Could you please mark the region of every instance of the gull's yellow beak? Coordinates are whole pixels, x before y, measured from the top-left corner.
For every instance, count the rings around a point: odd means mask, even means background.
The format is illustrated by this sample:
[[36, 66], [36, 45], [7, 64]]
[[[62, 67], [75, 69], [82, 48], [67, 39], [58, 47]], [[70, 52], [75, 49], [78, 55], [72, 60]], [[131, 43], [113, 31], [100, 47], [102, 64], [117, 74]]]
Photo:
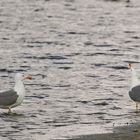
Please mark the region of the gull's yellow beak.
[[26, 76], [22, 79], [24, 80], [29, 79], [27, 80], [32, 80], [32, 76], [30, 75]]

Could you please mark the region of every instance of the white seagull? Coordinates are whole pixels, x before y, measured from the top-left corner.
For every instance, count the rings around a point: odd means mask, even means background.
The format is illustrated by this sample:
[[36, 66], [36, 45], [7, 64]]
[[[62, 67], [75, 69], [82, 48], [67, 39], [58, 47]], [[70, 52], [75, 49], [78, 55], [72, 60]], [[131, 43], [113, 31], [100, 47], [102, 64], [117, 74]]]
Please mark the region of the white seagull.
[[140, 81], [135, 70], [132, 66], [133, 65], [129, 64], [129, 67], [131, 71], [132, 75], [132, 85], [130, 90], [129, 93], [130, 98], [136, 103], [136, 113], [138, 109], [138, 105], [140, 102]]
[[25, 94], [25, 90], [23, 81], [26, 79], [32, 80], [31, 79], [33, 78], [30, 75], [26, 76], [22, 75], [24, 74], [18, 73], [15, 76], [15, 85], [13, 89], [7, 91], [1, 92], [0, 93], [0, 108], [4, 109], [8, 109], [8, 113], [11, 113], [11, 108], [15, 107], [21, 104], [23, 101]]

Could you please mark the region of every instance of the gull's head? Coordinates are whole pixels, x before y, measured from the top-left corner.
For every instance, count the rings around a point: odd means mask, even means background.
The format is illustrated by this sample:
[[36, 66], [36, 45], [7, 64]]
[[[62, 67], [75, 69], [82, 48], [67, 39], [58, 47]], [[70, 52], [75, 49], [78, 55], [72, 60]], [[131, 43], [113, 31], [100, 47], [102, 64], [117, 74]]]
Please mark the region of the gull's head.
[[27, 79], [32, 80], [32, 79], [31, 75], [23, 76], [25, 75], [21, 73], [17, 73], [15, 76], [15, 81], [17, 82], [18, 81], [22, 81]]

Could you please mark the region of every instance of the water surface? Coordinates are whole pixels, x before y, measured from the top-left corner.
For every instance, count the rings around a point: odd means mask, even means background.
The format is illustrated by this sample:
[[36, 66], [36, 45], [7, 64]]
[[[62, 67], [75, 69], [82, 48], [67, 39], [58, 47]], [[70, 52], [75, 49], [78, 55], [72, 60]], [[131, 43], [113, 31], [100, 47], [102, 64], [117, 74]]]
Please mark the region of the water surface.
[[112, 128], [116, 126], [125, 125], [132, 123], [136, 123], [140, 121], [139, 114], [135, 114], [135, 104], [129, 99], [128, 94], [131, 76], [130, 71], [126, 68], [129, 62], [133, 63], [138, 70], [140, 61], [139, 56], [140, 32], [139, 20], [140, 4], [139, 0], [134, 0], [129, 3], [122, 1], [86, 0], [22, 0], [1, 0], [0, 3], [0, 76], [0, 89], [5, 90], [13, 87], [14, 84], [13, 77], [16, 72], [21, 72], [33, 75], [33, 81], [25, 81], [26, 91], [26, 97], [22, 105], [12, 110], [15, 113], [11, 115], [6, 115], [6, 110], [0, 110], [0, 118], [1, 122], [0, 133], [1, 139], [17, 140], [64, 139], [74, 136], [98, 133], [113, 132]]

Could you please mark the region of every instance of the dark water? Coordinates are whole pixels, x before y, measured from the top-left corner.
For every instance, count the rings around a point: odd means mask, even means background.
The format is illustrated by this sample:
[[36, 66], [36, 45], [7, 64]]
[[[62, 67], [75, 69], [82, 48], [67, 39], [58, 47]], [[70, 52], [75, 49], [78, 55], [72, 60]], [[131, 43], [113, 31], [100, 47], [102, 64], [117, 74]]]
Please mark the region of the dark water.
[[133, 0], [129, 3], [122, 1], [117, 2], [98, 0], [9, 0], [1, 0], [0, 5], [0, 89], [4, 90], [13, 86], [13, 77], [16, 72], [22, 72], [33, 75], [33, 81], [26, 81], [26, 97], [22, 105], [12, 110], [15, 114], [9, 115], [6, 114], [6, 110], [0, 110], [0, 139], [19, 140], [36, 140], [65, 139], [74, 136], [88, 134], [111, 132], [114, 126], [127, 125], [131, 123], [136, 123], [140, 121], [140, 114], [135, 114], [135, 104], [128, 98], [128, 93], [130, 82], [130, 73], [127, 68], [129, 62], [133, 63], [138, 70], [140, 66], [140, 50], [139, 46], [140, 42], [140, 20], [139, 16], [140, 10], [140, 0]]

